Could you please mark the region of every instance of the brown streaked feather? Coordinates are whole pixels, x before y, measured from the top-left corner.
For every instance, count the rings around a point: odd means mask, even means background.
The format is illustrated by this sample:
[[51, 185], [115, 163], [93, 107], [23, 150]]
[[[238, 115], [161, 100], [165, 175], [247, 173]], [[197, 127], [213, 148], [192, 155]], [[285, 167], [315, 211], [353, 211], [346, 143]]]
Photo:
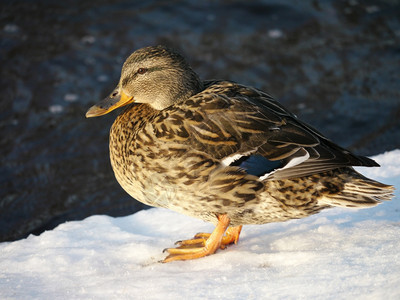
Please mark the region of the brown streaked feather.
[[294, 167], [278, 170], [271, 175], [270, 179], [281, 179], [294, 177], [305, 176], [345, 166], [378, 166], [375, 162], [367, 158], [355, 155], [333, 143], [313, 128], [303, 123], [266, 93], [228, 81], [205, 82], [205, 89], [200, 93], [193, 96], [188, 100], [167, 108], [158, 119], [156, 118], [154, 126], [157, 137], [164, 140], [176, 139], [185, 140], [197, 150], [205, 152], [214, 159], [222, 159], [228, 156], [244, 153], [251, 153], [263, 155], [270, 160], [283, 160], [288, 161], [306, 151], [311, 155], [308, 160]]

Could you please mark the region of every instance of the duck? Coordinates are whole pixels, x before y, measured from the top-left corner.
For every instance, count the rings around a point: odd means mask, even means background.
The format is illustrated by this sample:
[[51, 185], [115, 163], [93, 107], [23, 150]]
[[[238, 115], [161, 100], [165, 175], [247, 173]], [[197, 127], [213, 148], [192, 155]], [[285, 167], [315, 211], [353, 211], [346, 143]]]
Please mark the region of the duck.
[[135, 199], [149, 206], [165, 208], [215, 224], [215, 229], [210, 233], [199, 233], [190, 239], [178, 241], [176, 247], [164, 249], [167, 255], [162, 262], [196, 259], [207, 256], [238, 242], [243, 225], [271, 223], [303, 218], [333, 207], [368, 208], [393, 197], [393, 187], [365, 177], [355, 170], [353, 166], [378, 167], [377, 163], [372, 159], [354, 154], [331, 141], [311, 126], [302, 121], [266, 92], [228, 80], [202, 80], [179, 52], [164, 46], [149, 46], [135, 51], [124, 61], [118, 85], [107, 97], [91, 107], [86, 114], [88, 118], [104, 115], [120, 107], [126, 107], [115, 120], [110, 131], [109, 147], [111, 163], [116, 179], [125, 191]]

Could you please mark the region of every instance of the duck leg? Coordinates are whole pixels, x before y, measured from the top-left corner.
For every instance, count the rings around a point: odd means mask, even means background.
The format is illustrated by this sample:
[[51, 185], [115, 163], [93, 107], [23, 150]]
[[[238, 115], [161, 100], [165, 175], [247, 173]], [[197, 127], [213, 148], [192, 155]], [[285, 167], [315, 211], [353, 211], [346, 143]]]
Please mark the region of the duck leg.
[[232, 227], [227, 228], [226, 235], [222, 238], [221, 249], [225, 249], [227, 245], [232, 244], [232, 243], [237, 244], [239, 240], [239, 236], [241, 232], [242, 228], [242, 225], [238, 226]]
[[[187, 260], [200, 258], [215, 253], [219, 247], [223, 249], [230, 243], [237, 243], [242, 226], [231, 227], [227, 230], [231, 219], [226, 215], [219, 215], [217, 226], [211, 234], [207, 233], [200, 233], [195, 236], [194, 239], [177, 242], [180, 246], [176, 248], [171, 248], [165, 249], [169, 254], [163, 261], [164, 263], [179, 260]], [[223, 236], [225, 232], [226, 230], [226, 236]]]

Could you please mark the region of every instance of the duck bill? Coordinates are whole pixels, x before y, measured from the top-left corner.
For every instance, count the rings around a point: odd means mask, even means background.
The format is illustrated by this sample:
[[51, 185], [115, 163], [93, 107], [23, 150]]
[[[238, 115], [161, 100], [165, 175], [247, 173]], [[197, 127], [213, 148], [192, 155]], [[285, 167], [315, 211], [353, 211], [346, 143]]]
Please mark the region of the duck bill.
[[86, 118], [101, 116], [106, 114], [112, 111], [117, 108], [124, 106], [130, 103], [134, 102], [134, 100], [132, 96], [128, 96], [124, 93], [121, 91], [118, 95], [114, 96], [112, 95], [116, 92], [114, 91], [111, 95], [102, 100], [98, 103], [89, 108], [89, 109], [86, 114]]

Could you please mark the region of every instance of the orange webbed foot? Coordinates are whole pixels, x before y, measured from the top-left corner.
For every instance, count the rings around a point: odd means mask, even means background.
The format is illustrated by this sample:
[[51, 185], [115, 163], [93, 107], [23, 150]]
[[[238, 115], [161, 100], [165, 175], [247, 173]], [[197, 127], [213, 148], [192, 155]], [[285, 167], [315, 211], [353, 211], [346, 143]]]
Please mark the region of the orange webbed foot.
[[[235, 243], [235, 245], [238, 241], [242, 226], [232, 227], [228, 228], [231, 219], [225, 215], [220, 215], [218, 218], [218, 224], [212, 233], [197, 233], [193, 239], [180, 241], [175, 244], [180, 245], [176, 248], [170, 248], [163, 250], [170, 254], [162, 261], [164, 263], [179, 260], [188, 260], [200, 258], [212, 254], [216, 252], [218, 248], [225, 249], [228, 244]], [[226, 232], [224, 237], [225, 230]]]

